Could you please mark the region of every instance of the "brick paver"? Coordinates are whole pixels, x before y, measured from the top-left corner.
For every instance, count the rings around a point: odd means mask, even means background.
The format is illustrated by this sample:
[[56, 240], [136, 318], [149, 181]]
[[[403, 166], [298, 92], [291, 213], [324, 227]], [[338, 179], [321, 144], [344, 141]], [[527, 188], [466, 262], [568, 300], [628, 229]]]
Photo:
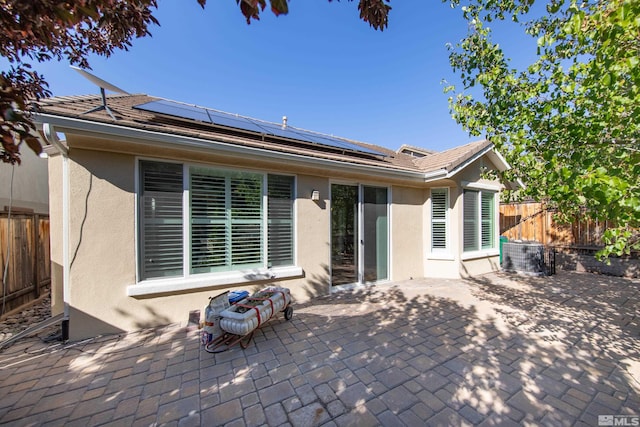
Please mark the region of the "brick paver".
[[43, 343], [36, 337], [24, 339], [0, 352], [0, 425], [169, 425], [288, 426], [405, 425], [597, 425], [598, 415], [640, 415], [640, 281], [579, 273], [560, 272], [553, 277], [530, 277], [493, 274], [470, 280], [419, 280], [360, 288], [320, 298], [296, 307], [293, 320], [286, 322], [280, 315], [257, 330], [254, 344], [247, 349], [236, 348], [214, 355], [201, 350], [199, 332], [178, 325], [74, 343]]

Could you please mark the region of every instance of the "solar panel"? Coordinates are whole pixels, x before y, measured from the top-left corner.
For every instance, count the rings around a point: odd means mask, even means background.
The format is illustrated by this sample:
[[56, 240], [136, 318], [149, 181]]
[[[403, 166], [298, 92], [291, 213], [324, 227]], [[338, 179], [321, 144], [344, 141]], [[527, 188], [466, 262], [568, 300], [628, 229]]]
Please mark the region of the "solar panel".
[[245, 117], [201, 107], [190, 105], [168, 100], [157, 100], [134, 106], [133, 108], [154, 113], [162, 114], [238, 129], [279, 137], [302, 141], [329, 147], [381, 156], [386, 156], [386, 154], [375, 150], [360, 146], [343, 139], [300, 129], [290, 126], [283, 127], [282, 125], [257, 120]]
[[207, 123], [211, 123], [211, 120], [205, 109], [200, 107], [183, 104], [165, 100], [159, 100], [135, 106], [132, 108], [163, 114], [200, 121]]
[[209, 115], [211, 123], [223, 126], [257, 132], [264, 133], [264, 130], [259, 126], [246, 118], [232, 114], [219, 112], [208, 109], [206, 109]]

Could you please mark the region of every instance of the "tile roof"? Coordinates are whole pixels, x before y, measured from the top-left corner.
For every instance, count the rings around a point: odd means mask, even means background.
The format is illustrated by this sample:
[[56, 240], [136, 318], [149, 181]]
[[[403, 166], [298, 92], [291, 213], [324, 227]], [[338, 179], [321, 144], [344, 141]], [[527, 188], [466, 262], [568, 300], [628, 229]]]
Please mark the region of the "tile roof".
[[415, 164], [422, 170], [429, 171], [443, 169], [450, 172], [458, 167], [485, 149], [493, 145], [489, 140], [482, 140], [473, 142], [438, 153], [416, 159]]
[[487, 141], [480, 141], [424, 157], [417, 158], [379, 146], [346, 139], [349, 143], [385, 154], [378, 155], [350, 151], [303, 141], [288, 139], [181, 118], [141, 110], [132, 107], [145, 103], [163, 99], [143, 94], [133, 95], [107, 95], [107, 105], [117, 120], [112, 119], [105, 110], [88, 112], [103, 104], [99, 95], [71, 96], [57, 97], [41, 100], [36, 116], [36, 121], [46, 120], [38, 115], [51, 115], [164, 133], [184, 136], [213, 141], [221, 141], [230, 144], [333, 160], [348, 163], [381, 167], [390, 169], [420, 172], [430, 172], [442, 169], [449, 171], [491, 144]]

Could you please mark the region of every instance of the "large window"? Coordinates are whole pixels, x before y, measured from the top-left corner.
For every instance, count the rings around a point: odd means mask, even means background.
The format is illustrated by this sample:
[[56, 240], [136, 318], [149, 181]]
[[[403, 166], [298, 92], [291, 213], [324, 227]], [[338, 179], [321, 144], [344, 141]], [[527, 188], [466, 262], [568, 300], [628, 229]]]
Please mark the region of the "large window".
[[444, 188], [439, 189], [431, 189], [431, 248], [433, 252], [441, 252], [447, 249], [447, 224], [449, 200], [448, 193], [448, 189]]
[[294, 182], [291, 176], [268, 175], [268, 262], [270, 267], [275, 266], [292, 265], [294, 260], [293, 245], [294, 239], [293, 194]]
[[465, 252], [492, 249], [496, 247], [495, 234], [495, 193], [487, 191], [464, 190], [463, 199], [463, 244]]
[[146, 161], [141, 161], [141, 184], [139, 225], [141, 256], [140, 263], [141, 279], [171, 276], [184, 276], [185, 264], [189, 275], [275, 266], [293, 265], [294, 248], [293, 194], [294, 182], [293, 177], [199, 167], [184, 168], [183, 165]]
[[182, 165], [165, 163], [141, 162], [140, 172], [141, 178], [139, 225], [141, 258], [140, 263], [141, 274], [143, 278], [183, 275], [183, 170]]

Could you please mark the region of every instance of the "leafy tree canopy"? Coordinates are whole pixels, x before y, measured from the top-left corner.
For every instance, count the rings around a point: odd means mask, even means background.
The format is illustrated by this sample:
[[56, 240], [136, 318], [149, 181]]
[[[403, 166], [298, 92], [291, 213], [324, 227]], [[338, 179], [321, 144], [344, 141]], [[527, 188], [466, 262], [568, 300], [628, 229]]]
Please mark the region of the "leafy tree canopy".
[[[150, 36], [150, 26], [159, 24], [152, 12], [158, 7], [156, 0], [69, 0], [64, 2], [53, 0], [0, 0], [0, 55], [10, 62], [9, 70], [0, 71], [0, 161], [13, 164], [20, 163], [20, 146], [25, 143], [38, 154], [43, 149], [31, 133], [35, 128], [29, 114], [31, 104], [51, 95], [44, 77], [32, 68], [31, 62], [38, 63], [51, 60], [66, 60], [83, 68], [89, 68], [88, 57], [92, 54], [108, 57], [118, 50], [128, 50], [134, 38]], [[360, 18], [379, 31], [386, 28], [390, 9], [389, 0], [359, 0]], [[268, 4], [275, 15], [288, 14], [288, 0], [235, 0], [248, 23], [257, 20]], [[204, 8], [207, 0], [196, 0]]]
[[[599, 254], [603, 259], [612, 254], [621, 255], [640, 248], [640, 142], [640, 3], [636, 0], [551, 0], [544, 11], [534, 8], [534, 0], [470, 0], [462, 9], [470, 27], [467, 36], [450, 49], [450, 63], [461, 78], [462, 87], [448, 86], [445, 91], [451, 91], [450, 106], [453, 117], [472, 134], [485, 136], [494, 142], [514, 168], [507, 175], [508, 179], [520, 178], [526, 185], [522, 195], [547, 202], [559, 211], [561, 219], [570, 220], [582, 206], [591, 219], [613, 221], [617, 226], [604, 232], [605, 248]], [[501, 47], [493, 40], [491, 25], [517, 25], [537, 43], [537, 54], [531, 64], [523, 70], [512, 67]]]

